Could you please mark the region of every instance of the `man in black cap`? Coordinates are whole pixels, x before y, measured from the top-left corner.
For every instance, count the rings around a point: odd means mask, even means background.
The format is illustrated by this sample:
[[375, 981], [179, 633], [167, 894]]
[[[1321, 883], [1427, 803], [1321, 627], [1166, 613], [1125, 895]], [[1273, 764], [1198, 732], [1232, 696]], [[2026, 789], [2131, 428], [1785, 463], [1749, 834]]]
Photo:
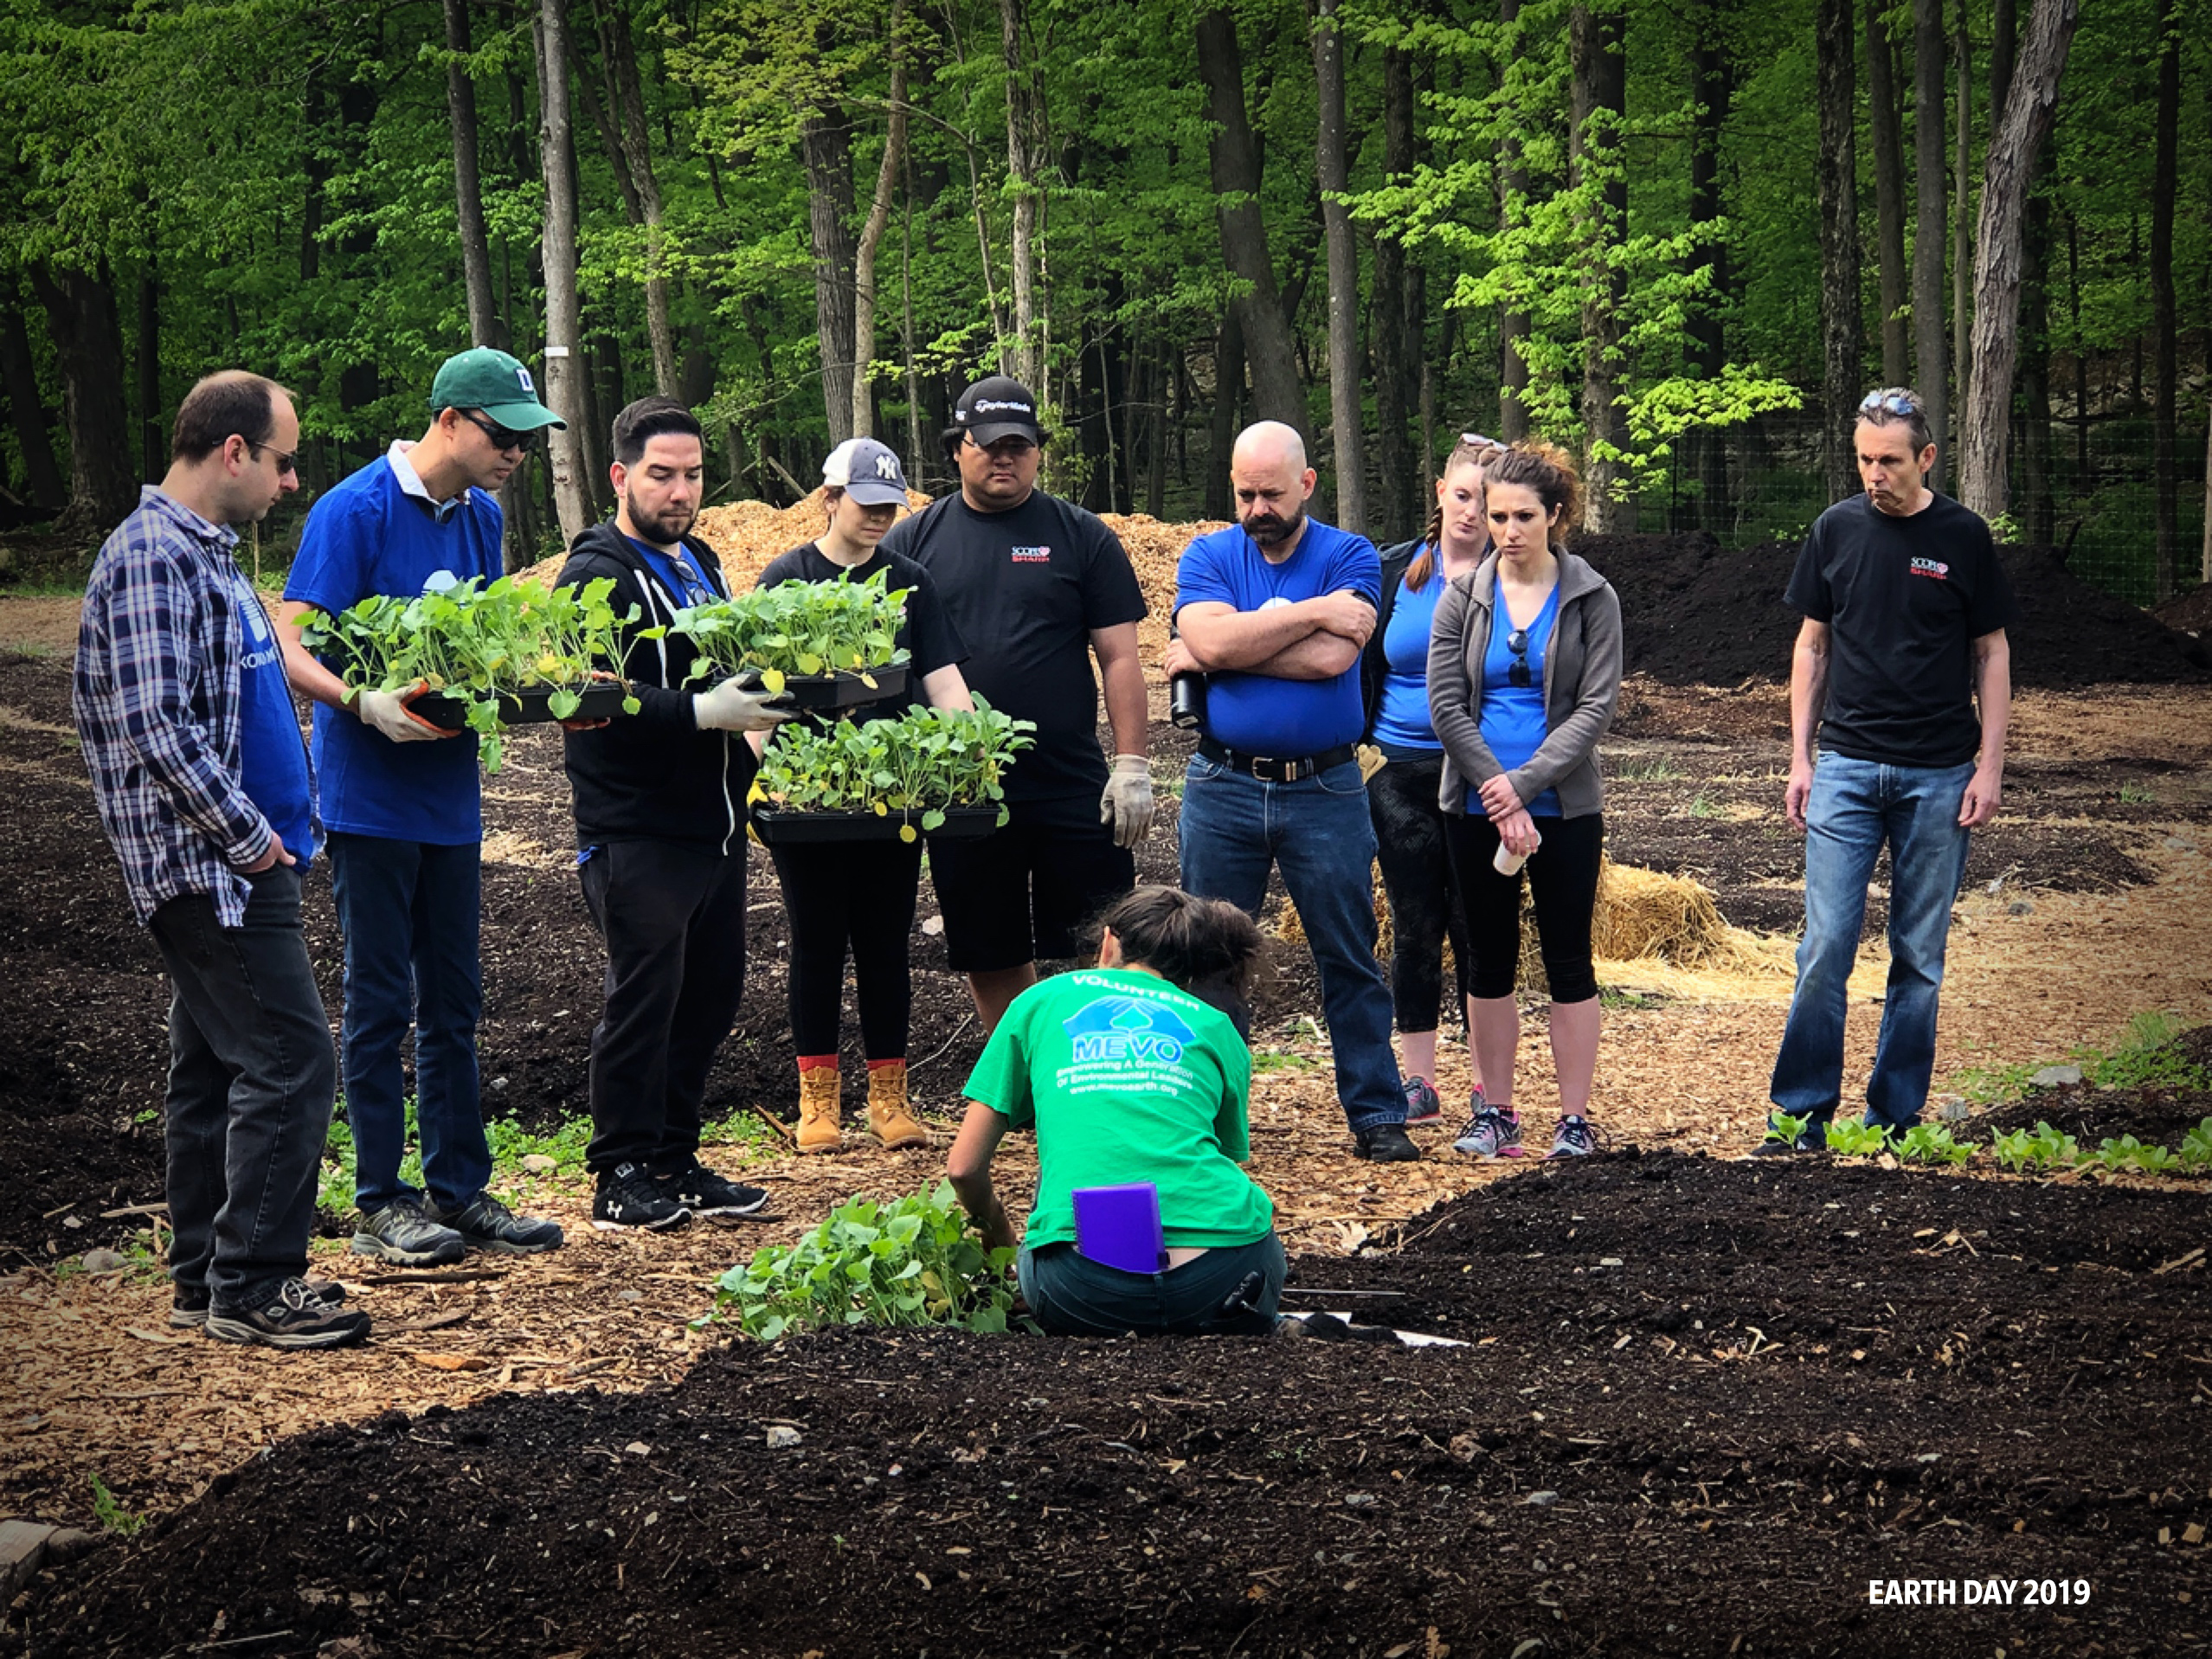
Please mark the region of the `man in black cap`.
[[[961, 489], [895, 526], [880, 545], [928, 569], [970, 654], [965, 672], [971, 689], [999, 711], [1036, 723], [1035, 747], [1019, 756], [1006, 782], [1009, 823], [982, 840], [933, 842], [929, 858], [951, 966], [966, 974], [987, 1035], [1014, 997], [1037, 979], [1037, 960], [1073, 956], [1077, 929], [1135, 884], [1134, 847], [1148, 831], [1154, 809], [1146, 746], [1147, 704], [1135, 627], [1148, 608], [1119, 538], [1092, 513], [1036, 488], [1044, 439], [1032, 392], [1012, 378], [995, 375], [972, 384], [959, 399], [943, 444], [961, 478]], [[1116, 751], [1110, 771], [1096, 739], [1099, 693], [1090, 656], [1096, 655]]]

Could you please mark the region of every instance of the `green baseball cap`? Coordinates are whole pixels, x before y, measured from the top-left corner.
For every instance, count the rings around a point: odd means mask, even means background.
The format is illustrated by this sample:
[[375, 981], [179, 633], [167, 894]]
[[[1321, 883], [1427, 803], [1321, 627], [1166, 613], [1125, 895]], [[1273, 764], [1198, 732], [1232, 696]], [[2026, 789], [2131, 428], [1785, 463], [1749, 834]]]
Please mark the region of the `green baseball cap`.
[[430, 398], [433, 413], [447, 408], [479, 409], [498, 424], [516, 431], [531, 431], [547, 427], [565, 428], [565, 421], [539, 400], [530, 371], [513, 356], [493, 348], [476, 348], [449, 357], [436, 374]]

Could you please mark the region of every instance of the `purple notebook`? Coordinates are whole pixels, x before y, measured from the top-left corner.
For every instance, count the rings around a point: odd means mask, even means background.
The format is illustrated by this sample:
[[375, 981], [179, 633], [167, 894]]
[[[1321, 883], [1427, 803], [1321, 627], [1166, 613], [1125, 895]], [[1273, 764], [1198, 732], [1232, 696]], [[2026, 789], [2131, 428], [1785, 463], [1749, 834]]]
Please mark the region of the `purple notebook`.
[[1167, 1260], [1157, 1187], [1150, 1181], [1078, 1189], [1071, 1191], [1078, 1251], [1090, 1260], [1129, 1272], [1150, 1275], [1165, 1270]]

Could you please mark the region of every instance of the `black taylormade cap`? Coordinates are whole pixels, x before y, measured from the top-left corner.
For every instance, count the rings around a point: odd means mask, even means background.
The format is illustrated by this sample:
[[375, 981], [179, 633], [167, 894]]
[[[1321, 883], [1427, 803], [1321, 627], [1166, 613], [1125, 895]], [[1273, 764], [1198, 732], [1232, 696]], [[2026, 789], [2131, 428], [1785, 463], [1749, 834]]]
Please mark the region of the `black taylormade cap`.
[[1033, 395], [1027, 389], [1011, 377], [993, 375], [972, 384], [960, 396], [954, 411], [955, 428], [970, 434], [979, 446], [987, 446], [1006, 437], [1020, 435], [1040, 446], [1044, 440]]

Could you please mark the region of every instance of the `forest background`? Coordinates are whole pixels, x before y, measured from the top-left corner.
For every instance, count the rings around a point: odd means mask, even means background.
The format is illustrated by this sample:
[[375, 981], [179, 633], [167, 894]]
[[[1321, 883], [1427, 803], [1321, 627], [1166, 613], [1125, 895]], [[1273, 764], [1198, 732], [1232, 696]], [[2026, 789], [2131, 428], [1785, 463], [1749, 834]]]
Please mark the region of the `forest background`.
[[833, 441], [865, 431], [895, 444], [923, 487], [946, 486], [936, 438], [963, 383], [1000, 368], [1035, 384], [1049, 408], [1049, 485], [1093, 507], [1181, 519], [1227, 516], [1226, 440], [1246, 420], [1272, 415], [1307, 431], [1323, 479], [1317, 511], [1388, 542], [1420, 530], [1435, 464], [1463, 430], [1548, 435], [1584, 457], [1601, 529], [1710, 531], [1729, 545], [1793, 536], [1851, 486], [1849, 413], [1868, 385], [1913, 383], [1938, 411], [1945, 487], [2118, 595], [2147, 604], [2212, 576], [2205, 506], [2212, 275], [2212, 0], [1249, 0], [1219, 7], [1153, 0], [0, 0], [0, 518], [20, 556], [80, 557], [163, 471], [176, 402], [199, 374], [234, 364], [274, 375], [299, 395], [304, 489], [261, 533], [278, 563], [312, 493], [423, 426], [435, 365], [471, 342], [505, 346], [532, 366], [570, 430], [507, 489], [511, 563], [526, 563], [609, 508], [605, 434], [617, 408], [658, 388], [706, 418], [712, 498], [795, 498]]

